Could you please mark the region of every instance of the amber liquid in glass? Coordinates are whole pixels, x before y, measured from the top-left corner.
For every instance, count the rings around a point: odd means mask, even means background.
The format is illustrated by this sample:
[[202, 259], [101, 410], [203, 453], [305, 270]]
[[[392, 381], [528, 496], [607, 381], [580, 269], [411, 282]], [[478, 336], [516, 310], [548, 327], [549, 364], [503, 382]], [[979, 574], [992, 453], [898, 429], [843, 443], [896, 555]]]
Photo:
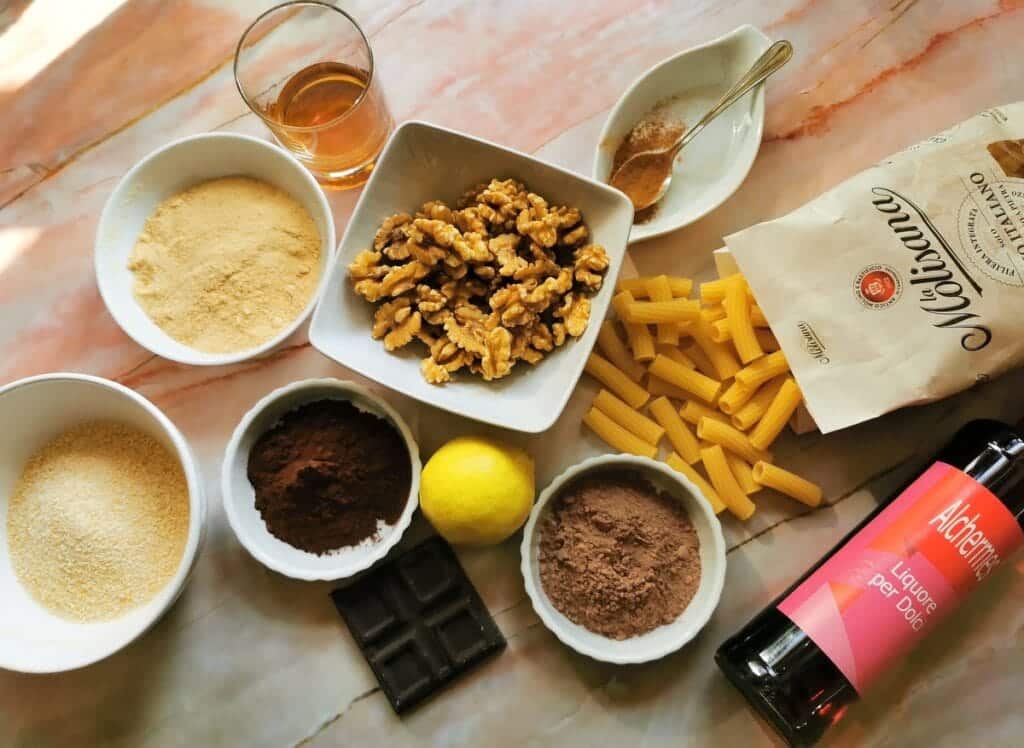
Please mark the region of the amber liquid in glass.
[[270, 103], [265, 114], [279, 140], [328, 186], [345, 187], [358, 185], [365, 181], [391, 130], [391, 119], [378, 87], [367, 70], [335, 62], [324, 62], [311, 65], [299, 71], [286, 82], [275, 101]]

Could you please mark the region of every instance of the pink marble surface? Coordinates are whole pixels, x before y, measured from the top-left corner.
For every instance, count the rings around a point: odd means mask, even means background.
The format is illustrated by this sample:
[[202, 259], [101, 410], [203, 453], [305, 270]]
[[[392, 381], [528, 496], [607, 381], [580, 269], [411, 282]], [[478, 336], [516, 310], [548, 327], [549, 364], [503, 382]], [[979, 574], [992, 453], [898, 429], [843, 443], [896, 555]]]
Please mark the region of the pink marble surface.
[[[92, 276], [92, 241], [100, 210], [117, 179], [139, 158], [172, 138], [217, 129], [268, 135], [235, 92], [229, 64], [235, 41], [250, 18], [271, 3], [236, 0], [98, 0], [86, 3], [14, 0], [0, 8], [0, 345], [0, 384], [34, 373], [71, 369], [114, 378], [149, 396], [183, 429], [200, 458], [211, 502], [207, 542], [187, 592], [164, 620], [142, 640], [101, 664], [57, 678], [0, 673], [0, 745], [570, 745], [776, 745], [710, 663], [715, 646], [763, 606], [912, 470], [914, 449], [933, 447], [971, 416], [1020, 417], [1023, 376], [1018, 373], [945, 402], [897, 414], [838, 434], [784, 438], [779, 459], [823, 482], [829, 506], [808, 514], [781, 500], [765, 499], [751, 524], [725, 523], [730, 549], [725, 596], [708, 629], [684, 651], [652, 665], [625, 668], [603, 665], [567, 652], [539, 623], [523, 596], [516, 543], [460, 555], [509, 641], [508, 651], [424, 708], [398, 721], [326, 598], [327, 586], [294, 582], [267, 572], [242, 551], [223, 520], [217, 482], [223, 443], [244, 411], [270, 389], [301, 377], [351, 375], [310, 348], [304, 330], [262, 360], [223, 369], [187, 368], [155, 358], [126, 338], [105, 311]], [[1024, 98], [1020, 40], [1024, 35], [1024, 4], [1016, 0], [754, 0], [596, 1], [362, 0], [343, 4], [360, 18], [372, 42], [387, 96], [397, 120], [416, 117], [465, 130], [588, 173], [601, 124], [620, 93], [644, 68], [679, 50], [750, 22], [795, 44], [797, 56], [768, 86], [765, 143], [744, 186], [718, 210], [692, 226], [631, 250], [639, 269], [710, 276], [710, 253], [727, 233], [789, 210], [871, 163], [991, 105]], [[1020, 745], [1024, 721], [1017, 694], [1024, 668], [1024, 562], [1017, 557], [858, 708], [828, 742], [845, 746]], [[577, 425], [594, 389], [584, 383], [551, 433], [515, 438], [537, 454], [539, 482], [602, 446]], [[424, 451], [478, 426], [388, 395], [417, 421]], [[340, 234], [358, 194], [329, 194]]]

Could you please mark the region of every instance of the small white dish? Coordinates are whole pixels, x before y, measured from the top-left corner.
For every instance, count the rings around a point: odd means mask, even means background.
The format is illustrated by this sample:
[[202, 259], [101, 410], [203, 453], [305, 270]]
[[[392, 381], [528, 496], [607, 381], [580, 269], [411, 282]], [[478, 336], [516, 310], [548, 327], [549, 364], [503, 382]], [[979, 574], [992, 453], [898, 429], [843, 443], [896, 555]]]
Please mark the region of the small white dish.
[[[203, 538], [206, 512], [203, 484], [195, 460], [181, 432], [154, 404], [135, 392], [112, 381], [81, 374], [53, 373], [20, 380], [0, 388], [0, 440], [0, 602], [0, 668], [29, 673], [56, 673], [83, 667], [108, 657], [141, 636], [170, 608], [185, 587]], [[94, 623], [80, 623], [57, 617], [35, 601], [17, 579], [10, 562], [6, 524], [9, 498], [31, 454], [73, 426], [89, 420], [112, 420], [127, 424], [154, 437], [180, 460], [188, 484], [190, 517], [186, 545], [174, 576], [152, 600], [116, 619]]]
[[[619, 191], [512, 150], [434, 125], [411, 120], [398, 128], [385, 148], [356, 207], [331, 268], [327, 288], [313, 316], [309, 337], [314, 347], [341, 364], [417, 400], [472, 419], [523, 432], [543, 432], [558, 418], [576, 385], [608, 307], [626, 249], [633, 213], [630, 201]], [[419, 366], [427, 351], [416, 342], [397, 352], [388, 352], [381, 341], [370, 338], [374, 307], [356, 294], [347, 279], [347, 265], [358, 252], [370, 246], [377, 228], [385, 218], [399, 211], [413, 212], [430, 199], [440, 199], [451, 205], [469, 188], [493, 178], [513, 177], [556, 204], [579, 207], [595, 241], [605, 247], [611, 263], [602, 290], [591, 299], [591, 321], [583, 336], [546, 356], [537, 366], [520, 365], [510, 376], [490, 383], [462, 371], [443, 387], [425, 382]]]
[[[540, 495], [525, 526], [521, 548], [521, 569], [527, 594], [536, 613], [547, 628], [563, 643], [581, 654], [603, 661], [618, 664], [640, 663], [657, 659], [677, 650], [694, 638], [707, 622], [719, 602], [724, 582], [726, 566], [726, 547], [720, 523], [709, 503], [698, 488], [684, 476], [664, 464], [644, 457], [616, 454], [591, 458], [571, 467], [553, 480]], [[593, 632], [571, 621], [551, 603], [541, 584], [538, 557], [541, 531], [540, 523], [549, 503], [570, 482], [582, 475], [611, 470], [636, 470], [656, 488], [676, 498], [683, 504], [698, 535], [701, 566], [701, 580], [694, 597], [676, 620], [642, 635], [623, 640], [615, 640]]]
[[[612, 110], [601, 132], [592, 171], [594, 180], [606, 183], [610, 177], [613, 156], [622, 140], [640, 119], [665, 101], [668, 115], [691, 127], [701, 118], [771, 44], [771, 40], [754, 26], [744, 25], [717, 39], [682, 52], [655, 65], [633, 82]], [[737, 190], [751, 169], [761, 142], [764, 118], [764, 88], [763, 84], [720, 115], [684, 149], [674, 163], [672, 183], [651, 220], [633, 227], [630, 242], [653, 238], [693, 223], [720, 205]]]
[[[349, 577], [368, 568], [381, 559], [396, 545], [409, 525], [417, 506], [422, 467], [418, 447], [406, 422], [388, 403], [358, 384], [331, 378], [298, 381], [274, 390], [254, 405], [236, 427], [226, 448], [222, 467], [221, 484], [224, 507], [229, 524], [240, 542], [255, 559], [272, 570], [295, 579], [333, 581]], [[408, 500], [402, 513], [395, 525], [382, 527], [379, 537], [365, 540], [357, 546], [345, 547], [324, 555], [319, 555], [295, 548], [271, 534], [255, 505], [255, 493], [246, 473], [250, 450], [261, 435], [270, 429], [287, 413], [307, 403], [325, 399], [348, 400], [360, 409], [385, 419], [400, 433], [405, 443], [411, 463], [411, 482]]]
[[[294, 158], [278, 146], [254, 137], [234, 133], [213, 132], [186, 137], [172, 142], [149, 154], [125, 174], [107, 200], [98, 225], [94, 256], [96, 278], [100, 293], [110, 313], [125, 333], [143, 347], [166, 359], [189, 365], [222, 365], [235, 363], [263, 354], [277, 346], [296, 330], [312, 311], [325, 285], [329, 260], [336, 241], [333, 217], [323, 192], [311, 174]], [[206, 180], [235, 175], [248, 176], [267, 182], [286, 192], [304, 207], [313, 219], [320, 234], [321, 277], [316, 291], [302, 312], [275, 337], [252, 349], [225, 353], [202, 352], [174, 340], [152, 321], [135, 299], [133, 293], [134, 274], [128, 269], [128, 261], [135, 243], [146, 221], [160, 202], [185, 189]]]

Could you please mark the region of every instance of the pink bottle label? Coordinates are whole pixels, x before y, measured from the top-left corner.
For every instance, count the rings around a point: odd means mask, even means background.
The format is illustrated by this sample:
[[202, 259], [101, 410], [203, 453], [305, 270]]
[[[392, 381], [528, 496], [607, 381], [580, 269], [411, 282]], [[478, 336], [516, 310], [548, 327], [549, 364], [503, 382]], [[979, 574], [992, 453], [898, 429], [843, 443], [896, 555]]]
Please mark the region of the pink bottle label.
[[825, 653], [860, 694], [897, 658], [908, 652], [937, 623], [963, 600], [998, 564], [1024, 542], [1024, 534], [1006, 506], [986, 488], [960, 470], [938, 461], [780, 603], [778, 609], [800, 627]]

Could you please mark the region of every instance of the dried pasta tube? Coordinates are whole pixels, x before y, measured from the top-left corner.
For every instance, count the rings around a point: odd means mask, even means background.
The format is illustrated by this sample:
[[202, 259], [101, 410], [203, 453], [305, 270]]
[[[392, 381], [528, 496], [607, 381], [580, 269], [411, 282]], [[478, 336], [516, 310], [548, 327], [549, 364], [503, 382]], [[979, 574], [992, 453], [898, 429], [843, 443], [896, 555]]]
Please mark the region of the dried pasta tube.
[[673, 297], [688, 297], [692, 291], [693, 287], [693, 279], [680, 276], [668, 276], [668, 282]]
[[790, 377], [785, 380], [779, 391], [750, 435], [750, 442], [759, 449], [767, 449], [786, 425], [802, 400], [802, 395], [794, 379]]
[[816, 507], [820, 505], [822, 497], [822, 491], [819, 486], [791, 472], [767, 463], [759, 462], [754, 465], [752, 472], [753, 479], [761, 485], [775, 490], [799, 501], [811, 507]]
[[763, 328], [768, 328], [769, 326], [768, 322], [761, 308], [756, 303], [751, 305], [750, 312], [752, 324], [756, 327]]
[[598, 354], [591, 353], [585, 366], [585, 371], [599, 381], [606, 387], [618, 395], [627, 403], [634, 408], [638, 408], [645, 404], [650, 397], [648, 392], [642, 387], [632, 380], [623, 372]]
[[593, 407], [583, 416], [583, 422], [600, 438], [610, 446], [622, 452], [650, 458], [654, 458], [657, 453], [657, 448], [641, 439], [620, 426], [605, 414]]
[[731, 422], [734, 427], [744, 431], [750, 428], [761, 419], [770, 404], [774, 399], [785, 380], [785, 376], [780, 376], [760, 386], [751, 399], [736, 412], [732, 416]]
[[701, 320], [708, 323], [712, 323], [725, 318], [726, 314], [724, 307], [720, 304], [717, 304], [709, 306], [702, 307], [700, 316]]
[[777, 351], [766, 355], [736, 372], [735, 376], [736, 380], [750, 387], [756, 387], [772, 378], [789, 371], [789, 365], [782, 351]]
[[717, 445], [701, 450], [701, 457], [711, 483], [715, 489], [722, 501], [734, 516], [744, 521], [752, 516], [756, 508], [754, 504], [742, 490], [729, 467], [722, 446]]
[[633, 298], [629, 291], [623, 291], [613, 296], [611, 304], [618, 318], [622, 321], [630, 348], [636, 361], [651, 361], [655, 356], [654, 340], [646, 324], [630, 323], [625, 321], [625, 309], [627, 304], [633, 302]]
[[666, 430], [654, 421], [640, 413], [607, 390], [602, 389], [594, 399], [593, 405], [621, 426], [634, 435], [655, 446], [656, 447]]
[[754, 396], [757, 390], [757, 387], [749, 387], [735, 380], [722, 394], [719, 399], [717, 405], [722, 412], [731, 415], [735, 413]]
[[680, 323], [698, 319], [700, 311], [699, 301], [682, 298], [675, 298], [668, 301], [637, 301], [629, 302], [624, 305], [623, 318], [626, 322], [648, 324], [671, 323]]
[[698, 322], [692, 333], [696, 343], [704, 352], [714, 368], [718, 379], [725, 380], [733, 377], [742, 368], [731, 346], [727, 344], [713, 342], [711, 337], [708, 324], [703, 322]]
[[666, 436], [678, 455], [690, 465], [700, 460], [698, 440], [688, 426], [683, 422], [675, 408], [667, 398], [661, 397], [652, 401], [649, 406], [650, 413], [657, 422], [664, 428]]
[[750, 305], [747, 295], [747, 282], [741, 277], [733, 276], [726, 281], [726, 294], [723, 304], [726, 314], [726, 318], [734, 346], [741, 361], [745, 364], [749, 363], [763, 356], [764, 352], [759, 343], [751, 320]]
[[685, 421], [697, 426], [702, 418], [708, 418], [722, 422], [724, 424], [730, 424], [729, 417], [718, 411], [694, 399], [689, 399], [679, 411], [680, 417]]
[[712, 402], [720, 392], [722, 386], [721, 382], [717, 381], [684, 366], [662, 355], [658, 355], [649, 367], [650, 373], [689, 392], [694, 396], [708, 402]]
[[732, 340], [732, 329], [728, 318], [727, 317], [708, 323], [709, 327], [707, 329], [712, 340], [717, 343], [724, 343]]
[[675, 399], [684, 402], [691, 398], [692, 394], [673, 384], [667, 382], [653, 375], [649, 375], [646, 388], [652, 397], [659, 397], [663, 396]]
[[[673, 296], [667, 275], [660, 275], [655, 277], [644, 279], [648, 297], [655, 302], [671, 301]], [[678, 323], [664, 323], [656, 325], [656, 343], [677, 346], [679, 342], [679, 330]]]
[[663, 355], [684, 366], [691, 369], [696, 368], [696, 363], [686, 354], [676, 346], [661, 344], [656, 345], [656, 353]]
[[683, 460], [678, 454], [672, 453], [664, 460], [668, 465], [685, 476], [697, 486], [707, 500], [716, 514], [720, 514], [726, 507], [718, 493], [711, 484], [692, 467]]
[[748, 496], [761, 490], [762, 486], [754, 480], [751, 465], [740, 457], [728, 451], [725, 451], [726, 460], [737, 482], [743, 491]]
[[699, 438], [708, 440], [740, 456], [748, 462], [752, 464], [758, 461], [773, 462], [772, 455], [767, 451], [755, 447], [744, 433], [723, 422], [708, 418], [702, 418], [697, 425], [697, 434]]
[[615, 323], [611, 320], [605, 320], [600, 326], [597, 338], [597, 346], [601, 353], [614, 365], [620, 369], [635, 382], [639, 383], [645, 372], [644, 366], [634, 359], [625, 343], [619, 337], [615, 328]]

